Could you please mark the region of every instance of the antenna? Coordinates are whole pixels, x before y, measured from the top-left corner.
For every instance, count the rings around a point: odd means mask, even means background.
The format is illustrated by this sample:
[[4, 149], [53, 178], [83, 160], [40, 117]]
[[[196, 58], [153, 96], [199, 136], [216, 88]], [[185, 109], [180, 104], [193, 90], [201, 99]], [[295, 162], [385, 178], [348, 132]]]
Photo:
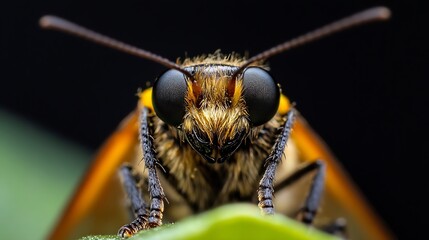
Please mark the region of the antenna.
[[357, 13], [350, 16], [334, 22], [295, 38], [280, 44], [269, 49], [248, 59], [240, 68], [235, 71], [231, 78], [234, 81], [239, 74], [248, 66], [254, 62], [266, 59], [283, 52], [301, 45], [307, 44], [308, 43], [333, 34], [340, 31], [365, 23], [388, 20], [390, 18], [391, 14], [390, 10], [385, 7], [374, 7]]
[[177, 64], [167, 59], [155, 54], [150, 52], [133, 46], [114, 39], [103, 35], [88, 29], [56, 16], [46, 15], [39, 19], [39, 24], [42, 28], [47, 29], [60, 31], [83, 38], [102, 45], [136, 56], [147, 59], [165, 66], [171, 69], [175, 69], [181, 72], [185, 75], [192, 80], [193, 76], [187, 71], [182, 68]]

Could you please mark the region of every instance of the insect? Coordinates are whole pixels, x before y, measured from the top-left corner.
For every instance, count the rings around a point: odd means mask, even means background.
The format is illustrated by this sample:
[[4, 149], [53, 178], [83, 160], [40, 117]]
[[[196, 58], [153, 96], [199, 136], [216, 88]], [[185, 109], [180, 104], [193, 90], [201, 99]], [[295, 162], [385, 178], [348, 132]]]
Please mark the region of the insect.
[[[391, 13], [387, 8], [379, 7], [367, 10], [327, 25], [274, 47], [247, 59], [234, 54], [224, 55], [218, 52], [204, 56], [188, 58], [181, 62], [175, 63], [152, 53], [115, 40], [54, 16], [44, 16], [39, 22], [43, 28], [63, 31], [164, 65], [168, 69], [157, 78], [152, 88], [139, 92], [140, 99], [137, 109], [129, 115], [103, 146], [49, 239], [65, 239], [87, 234], [106, 234], [105, 229], [119, 229], [118, 235], [128, 237], [141, 230], [157, 227], [166, 219], [175, 221], [187, 215], [200, 212], [226, 203], [242, 201], [256, 203], [264, 214], [272, 214], [276, 211], [288, 214], [298, 213], [297, 218], [307, 224], [317, 224], [327, 218], [345, 217], [348, 222], [347, 233], [354, 239], [390, 239], [390, 234], [368, 206], [321, 139], [316, 135], [277, 85], [264, 62], [269, 58], [287, 50], [359, 24], [388, 19]], [[130, 223], [126, 212], [119, 208], [122, 199], [116, 190], [121, 184], [125, 190], [134, 218]], [[290, 185], [310, 173], [314, 173], [307, 187], [294, 188]], [[118, 168], [122, 183], [115, 178]], [[326, 192], [322, 193], [326, 180]]]

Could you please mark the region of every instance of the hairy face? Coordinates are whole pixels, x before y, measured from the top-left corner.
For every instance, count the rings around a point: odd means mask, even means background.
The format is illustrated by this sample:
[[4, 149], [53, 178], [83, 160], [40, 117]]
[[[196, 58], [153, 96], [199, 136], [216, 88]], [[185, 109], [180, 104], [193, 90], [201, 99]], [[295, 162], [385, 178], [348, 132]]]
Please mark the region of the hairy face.
[[246, 107], [242, 94], [242, 87], [241, 80], [237, 80], [235, 83], [233, 94], [228, 93], [229, 82], [231, 75], [237, 67], [235, 66], [219, 64], [214, 64], [210, 65], [196, 65], [189, 67], [194, 74], [195, 81], [194, 85], [189, 83], [186, 99], [186, 112], [182, 126], [188, 143], [208, 161], [212, 163], [217, 162], [223, 162], [229, 158], [240, 145], [243, 140], [248, 134], [250, 130], [250, 124]]

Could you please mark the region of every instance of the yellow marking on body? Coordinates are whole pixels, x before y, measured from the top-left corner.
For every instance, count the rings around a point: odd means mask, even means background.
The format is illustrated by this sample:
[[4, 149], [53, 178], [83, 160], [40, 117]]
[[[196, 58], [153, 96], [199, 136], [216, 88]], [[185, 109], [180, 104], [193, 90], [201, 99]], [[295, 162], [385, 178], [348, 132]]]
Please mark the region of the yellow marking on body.
[[153, 87], [146, 89], [138, 93], [139, 99], [140, 97], [138, 104], [140, 109], [143, 107], [145, 107], [153, 111], [154, 110], [152, 102], [152, 91]]
[[289, 110], [291, 105], [289, 100], [285, 95], [281, 94], [279, 102], [279, 106], [277, 112], [282, 115], [285, 115]]

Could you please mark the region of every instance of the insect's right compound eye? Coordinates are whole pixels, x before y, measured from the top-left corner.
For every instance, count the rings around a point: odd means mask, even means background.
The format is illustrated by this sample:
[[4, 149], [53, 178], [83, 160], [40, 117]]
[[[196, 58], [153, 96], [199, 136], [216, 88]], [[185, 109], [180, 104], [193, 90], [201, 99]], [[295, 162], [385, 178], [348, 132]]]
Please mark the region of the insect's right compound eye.
[[155, 112], [160, 119], [170, 125], [177, 127], [183, 122], [183, 118], [185, 114], [185, 97], [187, 90], [186, 78], [185, 78], [184, 74], [179, 71], [174, 69], [170, 69], [162, 74], [155, 82], [153, 87], [152, 100]]
[[277, 85], [274, 80], [269, 73], [265, 70], [261, 68], [257, 67], [249, 67], [243, 72], [244, 98], [248, 109], [250, 121], [254, 126], [258, 126], [264, 124], [270, 120], [276, 113], [278, 108], [280, 96], [280, 91]]

